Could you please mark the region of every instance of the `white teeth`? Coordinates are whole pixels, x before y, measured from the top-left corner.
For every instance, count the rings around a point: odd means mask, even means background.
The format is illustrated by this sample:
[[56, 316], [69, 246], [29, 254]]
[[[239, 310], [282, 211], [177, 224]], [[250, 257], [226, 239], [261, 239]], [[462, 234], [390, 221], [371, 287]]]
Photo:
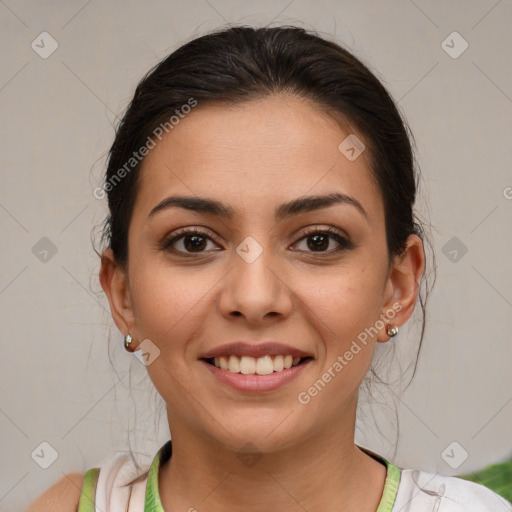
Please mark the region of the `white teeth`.
[[301, 357], [294, 357], [290, 355], [278, 355], [274, 356], [266, 355], [262, 357], [256, 358], [248, 356], [244, 356], [240, 357], [235, 355], [228, 356], [223, 356], [213, 358], [214, 365], [218, 368], [229, 371], [233, 373], [241, 373], [247, 375], [268, 375], [274, 372], [281, 371], [298, 365], [301, 360]]
[[240, 360], [237, 356], [233, 355], [231, 355], [229, 359], [229, 363], [228, 370], [231, 372], [236, 373], [240, 372]]
[[246, 356], [242, 356], [240, 360], [240, 372], [243, 374], [254, 374], [256, 369], [256, 362], [255, 358]]
[[273, 373], [274, 370], [273, 363], [271, 356], [267, 355], [268, 356], [261, 357], [257, 359], [256, 364], [256, 373], [259, 375], [267, 375]]
[[282, 355], [279, 355], [275, 356], [273, 364], [274, 371], [280, 371], [284, 369], [284, 358]]

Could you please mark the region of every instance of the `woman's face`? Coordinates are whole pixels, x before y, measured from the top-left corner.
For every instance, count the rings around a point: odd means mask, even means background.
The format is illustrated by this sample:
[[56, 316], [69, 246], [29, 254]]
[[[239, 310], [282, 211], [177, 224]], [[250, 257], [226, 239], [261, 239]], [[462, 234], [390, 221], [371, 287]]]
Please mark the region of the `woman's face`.
[[[389, 273], [382, 197], [370, 174], [366, 151], [354, 160], [340, 151], [339, 146], [349, 134], [312, 103], [282, 94], [233, 106], [197, 106], [145, 157], [129, 232], [129, 263], [126, 277], [118, 268], [119, 284], [125, 277], [124, 306], [114, 317], [120, 330], [133, 336], [136, 347], [144, 340], [148, 360], [147, 371], [167, 405], [171, 433], [174, 421], [236, 450], [249, 441], [264, 452], [291, 445], [330, 427], [352, 431], [358, 388], [369, 367], [376, 342], [390, 339], [378, 318], [397, 305], [404, 288]], [[170, 196], [200, 198], [223, 205], [214, 211], [201, 211], [164, 203]], [[306, 203], [310, 207], [292, 207], [299, 198], [334, 194], [351, 199], [328, 203]], [[295, 368], [278, 371], [288, 355], [309, 357]], [[216, 362], [229, 369], [217, 368], [203, 358], [216, 352], [227, 358]], [[412, 311], [410, 307], [387, 321], [401, 325]], [[239, 359], [245, 373], [234, 373]], [[181, 237], [184, 228], [200, 231]], [[222, 347], [240, 341], [246, 345]]]

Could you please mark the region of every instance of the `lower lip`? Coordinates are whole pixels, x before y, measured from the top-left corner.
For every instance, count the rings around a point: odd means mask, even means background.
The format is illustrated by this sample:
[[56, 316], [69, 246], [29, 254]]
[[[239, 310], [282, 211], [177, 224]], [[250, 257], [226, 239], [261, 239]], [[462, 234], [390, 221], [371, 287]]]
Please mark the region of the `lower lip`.
[[293, 380], [307, 367], [311, 360], [309, 359], [297, 366], [286, 369], [266, 375], [247, 375], [240, 373], [235, 373], [223, 370], [203, 360], [199, 361], [204, 364], [213, 375], [221, 382], [230, 386], [238, 391], [255, 392], [266, 392], [275, 390]]

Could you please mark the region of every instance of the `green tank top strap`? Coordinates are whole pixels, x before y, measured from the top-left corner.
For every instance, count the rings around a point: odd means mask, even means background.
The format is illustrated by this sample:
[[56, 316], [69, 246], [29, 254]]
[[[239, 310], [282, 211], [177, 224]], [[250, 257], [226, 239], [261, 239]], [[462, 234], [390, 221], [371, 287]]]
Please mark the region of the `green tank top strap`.
[[387, 475], [385, 483], [384, 490], [381, 500], [378, 507], [377, 512], [391, 512], [393, 508], [397, 494], [401, 476], [401, 469], [384, 459], [387, 466]]
[[168, 460], [172, 452], [172, 447], [170, 439], [165, 445], [161, 447], [154, 458], [149, 470], [148, 475], [146, 489], [144, 512], [164, 512], [163, 506], [161, 502], [158, 483], [159, 477], [159, 470], [161, 465]]
[[95, 512], [95, 497], [96, 487], [99, 476], [100, 468], [93, 468], [86, 471], [84, 475], [83, 483], [78, 506], [77, 512]]
[[392, 511], [397, 494], [401, 478], [401, 468], [392, 464], [385, 458], [370, 450], [359, 445], [355, 445], [361, 450], [373, 458], [386, 466], [387, 472], [383, 493], [376, 512], [392, 512]]

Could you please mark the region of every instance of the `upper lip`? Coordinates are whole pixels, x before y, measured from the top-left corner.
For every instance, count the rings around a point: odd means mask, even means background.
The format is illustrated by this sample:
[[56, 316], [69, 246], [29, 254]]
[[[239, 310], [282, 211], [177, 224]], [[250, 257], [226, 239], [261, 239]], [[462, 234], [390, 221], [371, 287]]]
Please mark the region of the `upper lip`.
[[313, 357], [312, 354], [305, 351], [282, 343], [270, 341], [261, 343], [240, 341], [222, 345], [214, 348], [199, 356], [200, 359], [208, 359], [223, 356], [237, 355], [238, 356], [248, 356], [256, 358], [262, 357], [266, 355], [290, 355], [293, 357]]

